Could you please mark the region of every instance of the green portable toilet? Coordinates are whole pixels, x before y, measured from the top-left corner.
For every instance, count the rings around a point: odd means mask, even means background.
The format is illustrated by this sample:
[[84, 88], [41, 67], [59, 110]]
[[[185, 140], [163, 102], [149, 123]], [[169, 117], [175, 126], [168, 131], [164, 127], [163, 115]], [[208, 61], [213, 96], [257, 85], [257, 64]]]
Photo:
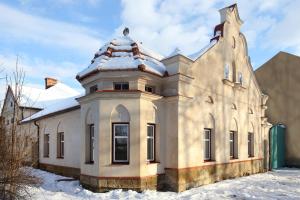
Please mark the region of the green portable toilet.
[[272, 127], [270, 131], [270, 156], [271, 162], [270, 160], [271, 169], [275, 169], [280, 168], [285, 166], [285, 133], [286, 127], [282, 124], [277, 124]]

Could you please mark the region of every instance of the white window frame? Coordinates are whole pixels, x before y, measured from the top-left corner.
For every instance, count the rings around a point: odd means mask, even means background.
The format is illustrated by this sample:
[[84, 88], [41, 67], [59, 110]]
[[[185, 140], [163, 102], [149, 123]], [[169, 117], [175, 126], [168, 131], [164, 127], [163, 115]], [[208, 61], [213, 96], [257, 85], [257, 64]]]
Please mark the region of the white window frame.
[[[206, 129], [204, 129], [203, 144], [203, 153], [204, 161], [208, 161], [212, 159], [211, 149], [212, 145], [212, 138], [211, 129], [204, 128]], [[208, 151], [209, 151], [208, 153], [209, 157], [206, 157], [206, 143], [207, 141], [209, 146]], [[209, 137], [207, 138], [206, 139], [206, 134], [207, 132]]]
[[[147, 161], [151, 162], [155, 161], [155, 124], [147, 124]], [[148, 140], [152, 139], [150, 140], [152, 140], [152, 147], [153, 145], [152, 152], [152, 157], [150, 160], [148, 157]], [[153, 132], [152, 136], [149, 136], [148, 133], [148, 127], [152, 127]]]
[[[113, 123], [113, 163], [129, 163], [129, 150], [130, 152], [129, 145], [129, 123]], [[117, 160], [115, 159], [116, 155], [115, 149], [116, 149], [115, 147], [115, 143], [116, 139], [126, 139], [127, 141], [127, 159], [125, 160]], [[116, 126], [123, 126], [127, 127], [127, 136], [116, 136], [115, 134], [115, 130]]]

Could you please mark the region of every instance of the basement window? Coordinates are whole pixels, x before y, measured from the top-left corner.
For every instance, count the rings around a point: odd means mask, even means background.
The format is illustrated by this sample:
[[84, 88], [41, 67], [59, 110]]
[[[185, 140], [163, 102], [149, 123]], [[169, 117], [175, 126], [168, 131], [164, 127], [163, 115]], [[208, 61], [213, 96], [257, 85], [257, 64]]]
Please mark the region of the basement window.
[[114, 90], [129, 90], [129, 83], [127, 82], [115, 82], [114, 85]]

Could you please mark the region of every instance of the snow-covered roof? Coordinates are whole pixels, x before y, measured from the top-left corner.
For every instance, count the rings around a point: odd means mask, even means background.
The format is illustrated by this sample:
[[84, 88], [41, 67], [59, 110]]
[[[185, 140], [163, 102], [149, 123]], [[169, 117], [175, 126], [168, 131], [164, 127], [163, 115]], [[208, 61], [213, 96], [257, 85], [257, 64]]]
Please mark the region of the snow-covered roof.
[[205, 53], [217, 43], [217, 40], [212, 40], [210, 43], [199, 51], [195, 53], [188, 56], [186, 56], [194, 61], [200, 57]]
[[31, 87], [26, 86], [22, 86], [21, 91], [21, 95], [20, 99], [19, 106], [43, 109], [48, 105], [54, 103], [59, 100], [79, 95], [79, 92], [60, 82], [58, 82], [58, 83], [51, 87], [47, 89], [42, 89]]
[[21, 91], [21, 96], [19, 104], [24, 107], [34, 108], [41, 109], [41, 110], [31, 116], [27, 118], [22, 120], [22, 122], [25, 122], [33, 120], [49, 114], [68, 109], [79, 105], [75, 98], [82, 96], [79, 92], [68, 86], [58, 81], [55, 85], [47, 89], [42, 89], [26, 86], [22, 86]]
[[49, 104], [42, 110], [38, 112], [23, 120], [22, 121], [22, 122], [26, 122], [40, 118], [48, 115], [54, 113], [78, 106], [79, 106], [79, 104], [76, 100], [76, 98], [83, 96], [81, 95], [77, 95], [75, 96], [69, 97], [61, 99], [59, 99]]
[[[200, 57], [204, 54], [216, 44], [218, 40], [218, 38], [214, 38], [212, 39], [211, 39], [210, 43], [203, 48], [199, 51], [190, 55], [187, 55], [182, 52], [179, 48], [175, 48], [173, 52], [169, 55], [166, 57], [162, 59], [165, 59], [163, 60], [168, 59], [172, 57], [180, 55], [185, 57], [193, 61], [197, 60]], [[219, 36], [218, 34], [217, 36]]]
[[96, 52], [95, 56], [92, 60], [90, 65], [85, 69], [77, 74], [77, 79], [81, 79], [87, 76], [92, 73], [102, 70], [111, 70], [134, 69], [142, 69], [149, 72], [162, 76], [166, 73], [166, 68], [163, 63], [159, 61], [163, 59], [163, 56], [150, 50], [145, 47], [139, 42], [134, 40], [127, 35], [114, 39], [107, 43]]

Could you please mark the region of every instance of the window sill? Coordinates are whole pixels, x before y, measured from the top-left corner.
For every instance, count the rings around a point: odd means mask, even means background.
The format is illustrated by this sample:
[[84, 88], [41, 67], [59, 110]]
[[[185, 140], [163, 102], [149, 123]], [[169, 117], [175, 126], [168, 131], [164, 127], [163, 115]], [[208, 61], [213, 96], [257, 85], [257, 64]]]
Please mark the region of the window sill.
[[94, 163], [94, 161], [87, 161], [89, 162], [85, 162], [85, 164], [89, 165], [93, 165]]
[[234, 87], [234, 83], [231, 81], [227, 79], [224, 79], [222, 80], [224, 84], [229, 86]]
[[243, 90], [246, 89], [241, 83], [237, 82], [235, 82], [234, 85], [235, 88]]
[[57, 159], [64, 159], [64, 157], [57, 157]]
[[160, 164], [160, 162], [158, 161], [146, 161], [147, 166], [148, 165], [153, 164]]
[[204, 163], [217, 162], [214, 160], [204, 160]]
[[43, 156], [43, 158], [49, 158], [49, 156]]
[[111, 166], [118, 166], [129, 165], [129, 162], [115, 162], [111, 163]]

